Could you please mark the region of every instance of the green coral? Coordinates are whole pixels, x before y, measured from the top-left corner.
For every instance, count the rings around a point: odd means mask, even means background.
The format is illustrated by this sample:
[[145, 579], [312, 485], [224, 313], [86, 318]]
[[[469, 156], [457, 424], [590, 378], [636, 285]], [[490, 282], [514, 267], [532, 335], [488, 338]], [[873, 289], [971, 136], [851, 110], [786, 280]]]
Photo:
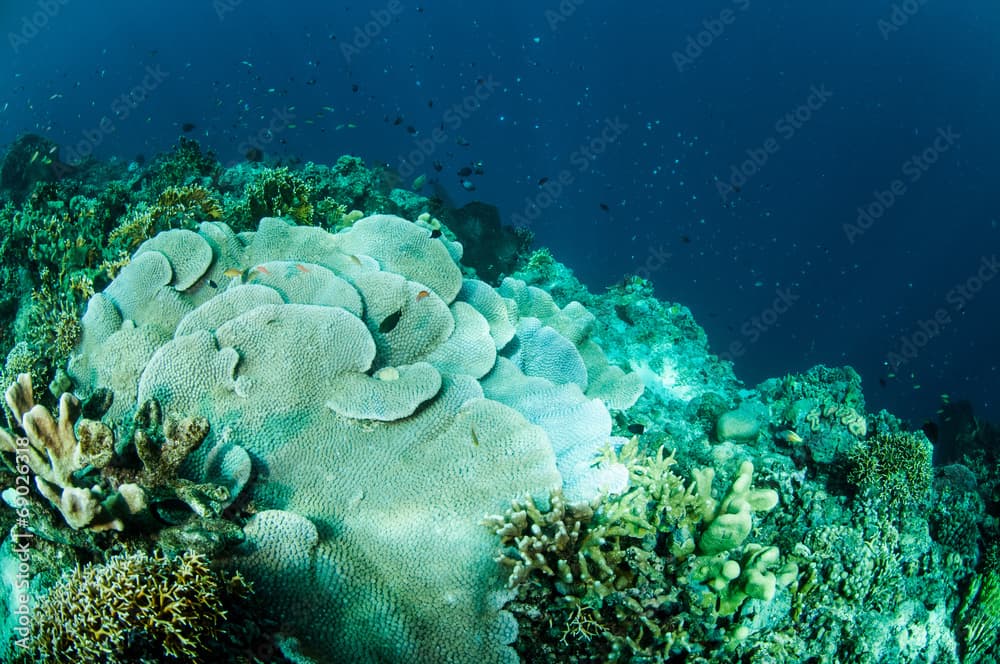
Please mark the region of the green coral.
[[782, 565], [777, 547], [743, 543], [750, 530], [744, 527], [753, 511], [773, 508], [777, 498], [772, 490], [751, 488], [752, 464], [746, 462], [721, 503], [712, 497], [713, 470], [697, 470], [688, 484], [672, 470], [677, 461], [661, 447], [655, 455], [641, 454], [635, 437], [617, 453], [607, 450], [604, 460], [626, 465], [631, 485], [623, 494], [605, 497], [594, 504], [571, 505], [556, 493], [545, 508], [528, 499], [515, 501], [506, 513], [488, 518], [486, 524], [500, 536], [503, 551], [497, 560], [511, 569], [508, 584], [518, 591], [518, 599], [510, 607], [520, 620], [522, 637], [517, 647], [528, 661], [656, 661], [730, 638], [728, 617], [737, 611], [748, 597], [767, 601], [796, 578], [798, 570], [793, 564]]
[[974, 576], [969, 586], [959, 618], [961, 624], [966, 664], [974, 664], [985, 660], [988, 655], [996, 656], [1000, 642], [1000, 545], [994, 544], [984, 557], [982, 564], [982, 572]]
[[240, 211], [248, 222], [253, 223], [264, 217], [289, 217], [299, 224], [312, 224], [314, 211], [311, 201], [312, 189], [301, 177], [291, 172], [285, 167], [270, 169], [260, 171], [247, 186], [244, 202]]
[[895, 432], [877, 434], [862, 444], [857, 445], [848, 455], [850, 466], [848, 480], [864, 492], [870, 492], [889, 505], [896, 507], [906, 504], [921, 503], [927, 499], [931, 488], [932, 476], [931, 445], [922, 433]]

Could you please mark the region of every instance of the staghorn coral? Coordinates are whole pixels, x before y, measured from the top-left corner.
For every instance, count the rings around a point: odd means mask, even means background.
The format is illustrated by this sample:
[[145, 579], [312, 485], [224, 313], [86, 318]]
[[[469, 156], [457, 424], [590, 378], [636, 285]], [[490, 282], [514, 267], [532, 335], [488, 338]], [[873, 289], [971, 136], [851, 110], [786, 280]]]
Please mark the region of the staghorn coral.
[[224, 637], [236, 628], [225, 621], [230, 608], [248, 601], [252, 588], [239, 574], [223, 575], [212, 570], [206, 558], [197, 554], [183, 554], [173, 559], [137, 552], [110, 557], [105, 563], [80, 567], [65, 577], [37, 602], [31, 617], [29, 635], [19, 645], [20, 661], [102, 661], [110, 664], [145, 661], [207, 661], [211, 658], [226, 658]]
[[921, 504], [928, 498], [932, 483], [931, 445], [922, 433], [896, 432], [892, 433], [879, 433], [853, 449], [849, 454], [850, 470], [848, 474], [848, 480], [864, 491], [872, 492], [881, 500], [892, 506], [900, 506], [914, 503]]

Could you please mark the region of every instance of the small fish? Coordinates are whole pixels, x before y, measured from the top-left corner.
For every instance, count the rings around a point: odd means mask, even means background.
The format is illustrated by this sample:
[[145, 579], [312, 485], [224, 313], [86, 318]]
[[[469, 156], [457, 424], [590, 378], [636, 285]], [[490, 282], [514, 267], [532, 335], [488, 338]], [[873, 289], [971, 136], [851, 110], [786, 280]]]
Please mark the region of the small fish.
[[546, 177], [543, 177], [538, 180], [538, 186], [542, 186], [548, 182], [550, 178]]
[[310, 270], [300, 263], [295, 263], [294, 268], [303, 273], [308, 273], [311, 271]]
[[360, 267], [363, 265], [362, 262], [358, 256], [350, 253], [349, 257], [352, 261], [354, 263], [358, 266]]
[[241, 277], [244, 273], [243, 271], [237, 268], [228, 268], [223, 272], [223, 276], [230, 278]]
[[39, 156], [40, 155], [40, 151], [36, 150], [29, 161], [29, 164], [35, 162]]
[[632, 423], [627, 428], [629, 432], [634, 434], [639, 435], [643, 434], [645, 430], [645, 426], [640, 423]]
[[386, 317], [379, 325], [378, 331], [383, 334], [389, 334], [398, 324], [402, 315], [402, 308]]
[[599, 206], [601, 210], [605, 212], [609, 212], [609, 206], [605, 203], [601, 202], [603, 203], [599, 203]]
[[58, 99], [63, 97], [63, 95], [59, 93], [54, 93], [56, 94], [51, 95], [49, 99], [50, 101], [53, 100]]
[[190, 122], [183, 123], [181, 128], [184, 133], [188, 133], [195, 129], [196, 125]]
[[470, 431], [472, 439], [473, 445], [477, 447], [481, 444], [476, 433], [474, 429], [470, 427]]
[[473, 171], [471, 167], [465, 166], [458, 171], [457, 174], [460, 177], [467, 177], [472, 175]]
[[780, 432], [776, 436], [777, 438], [791, 444], [795, 444], [802, 443], [803, 441], [802, 437], [794, 431], [786, 429]]
[[422, 189], [427, 182], [427, 178], [426, 174], [422, 174], [413, 181], [411, 189], [416, 192]]
[[419, 301], [426, 297], [430, 295], [429, 291], [425, 290], [420, 290], [416, 295], [416, 301]]
[[476, 188], [474, 183], [470, 180], [464, 178], [461, 182], [461, 186], [467, 191], [475, 191]]
[[218, 288], [218, 284], [213, 280], [212, 279], [208, 279], [207, 283], [211, 288], [216, 289]]
[[442, 235], [442, 231], [439, 229], [433, 229], [430, 235], [431, 239], [440, 237]]

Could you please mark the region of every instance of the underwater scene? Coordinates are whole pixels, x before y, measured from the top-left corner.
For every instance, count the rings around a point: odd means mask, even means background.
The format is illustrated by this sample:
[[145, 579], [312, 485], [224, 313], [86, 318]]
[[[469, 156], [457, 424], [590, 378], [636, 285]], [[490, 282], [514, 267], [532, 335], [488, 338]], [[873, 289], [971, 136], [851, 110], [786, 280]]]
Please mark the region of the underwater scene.
[[1000, 238], [996, 155], [1000, 153], [1000, 6], [983, 0], [596, 2], [589, 0], [286, 2], [259, 0], [11, 0], [0, 5], [0, 656], [2, 663], [641, 664], [996, 664], [1000, 658]]

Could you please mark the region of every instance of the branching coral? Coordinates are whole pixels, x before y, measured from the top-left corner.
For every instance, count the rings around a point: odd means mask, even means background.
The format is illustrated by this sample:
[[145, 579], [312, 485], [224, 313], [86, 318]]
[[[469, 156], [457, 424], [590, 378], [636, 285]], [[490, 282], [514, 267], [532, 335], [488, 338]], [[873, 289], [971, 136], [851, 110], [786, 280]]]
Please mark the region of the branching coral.
[[752, 464], [745, 463], [721, 503], [710, 496], [714, 474], [709, 468], [697, 471], [689, 485], [671, 470], [676, 460], [661, 448], [655, 456], [641, 454], [634, 438], [617, 453], [609, 450], [605, 456], [628, 467], [631, 488], [619, 495], [607, 496], [592, 505], [567, 505], [560, 494], [553, 494], [548, 510], [527, 499], [516, 501], [506, 513], [489, 517], [484, 523], [499, 535], [504, 548], [497, 561], [512, 569], [507, 582], [520, 593], [511, 609], [520, 617], [522, 655], [532, 661], [662, 660], [689, 647], [697, 639], [723, 639], [717, 620], [736, 612], [748, 597], [768, 601], [798, 575], [796, 565], [782, 565], [777, 547], [743, 543], [750, 531], [752, 512], [770, 510], [777, 500], [773, 490], [752, 488]]
[[994, 544], [984, 557], [981, 573], [974, 576], [970, 584], [959, 618], [963, 626], [963, 640], [965, 651], [965, 662], [972, 664], [983, 661], [989, 655], [996, 655], [1000, 641], [1000, 582], [1000, 545]]
[[201, 483], [178, 477], [177, 470], [183, 460], [201, 444], [208, 432], [208, 425], [204, 418], [163, 417], [156, 402], [145, 402], [136, 415], [131, 439], [142, 465], [142, 471], [129, 467], [124, 459], [116, 459], [114, 434], [100, 421], [80, 417], [80, 401], [67, 392], [60, 397], [57, 418], [42, 406], [34, 403], [30, 376], [22, 373], [6, 392], [7, 403], [26, 436], [17, 438], [0, 428], [0, 450], [14, 455], [14, 465], [25, 474], [30, 470], [40, 493], [61, 512], [67, 524], [75, 529], [104, 530], [123, 530], [127, 519], [161, 503], [182, 502], [200, 517], [216, 517], [232, 495], [226, 486], [210, 482]]
[[209, 431], [208, 421], [201, 417], [186, 417], [164, 416], [157, 401], [147, 401], [138, 410], [134, 418], [132, 440], [142, 465], [142, 471], [120, 466], [106, 466], [102, 473], [119, 491], [122, 486], [136, 485], [143, 488], [145, 504], [152, 505], [179, 500], [200, 517], [216, 517], [232, 497], [225, 486], [209, 482], [195, 482], [178, 476], [178, 468], [188, 455], [202, 444]]
[[301, 224], [312, 224], [314, 209], [310, 200], [312, 192], [308, 184], [301, 178], [283, 167], [277, 169], [261, 171], [247, 187], [245, 200], [241, 212], [247, 219], [255, 221], [263, 217], [286, 216]]
[[189, 185], [181, 187], [169, 187], [161, 193], [155, 204], [149, 206], [139, 205], [131, 211], [108, 236], [109, 243], [120, 245], [130, 250], [159, 232], [172, 228], [184, 228], [202, 220], [217, 220], [222, 217], [223, 211], [219, 200], [203, 187], [196, 185]]
[[[6, 392], [6, 401], [27, 438], [16, 438], [0, 428], [0, 451], [14, 454], [15, 466], [26, 475], [29, 468], [35, 476], [36, 487], [62, 514], [67, 523], [75, 529], [86, 528], [93, 530], [122, 529], [124, 525], [117, 514], [115, 496], [109, 495], [97, 486], [79, 486], [73, 474], [89, 465], [100, 466], [110, 461], [113, 450], [112, 432], [100, 422], [85, 420], [80, 423], [79, 434], [73, 430], [79, 411], [79, 400], [66, 392], [59, 400], [58, 421], [42, 406], [34, 404], [30, 376], [23, 374]], [[124, 495], [129, 496], [135, 487], [124, 487]]]
[[864, 491], [872, 491], [881, 500], [892, 506], [914, 503], [920, 503], [926, 499], [930, 490], [932, 481], [931, 446], [922, 433], [897, 432], [875, 435], [864, 444], [856, 446], [848, 455], [851, 467], [847, 479]]
[[97, 661], [115, 663], [146, 661], [207, 661], [213, 655], [220, 657], [221, 636], [231, 628], [226, 620], [228, 608], [246, 601], [251, 593], [250, 586], [238, 575], [226, 576], [213, 571], [204, 557], [196, 554], [185, 554], [172, 559], [140, 552], [112, 557], [106, 563], [79, 568], [62, 580], [40, 599], [32, 615], [30, 635], [19, 644], [23, 661]]

